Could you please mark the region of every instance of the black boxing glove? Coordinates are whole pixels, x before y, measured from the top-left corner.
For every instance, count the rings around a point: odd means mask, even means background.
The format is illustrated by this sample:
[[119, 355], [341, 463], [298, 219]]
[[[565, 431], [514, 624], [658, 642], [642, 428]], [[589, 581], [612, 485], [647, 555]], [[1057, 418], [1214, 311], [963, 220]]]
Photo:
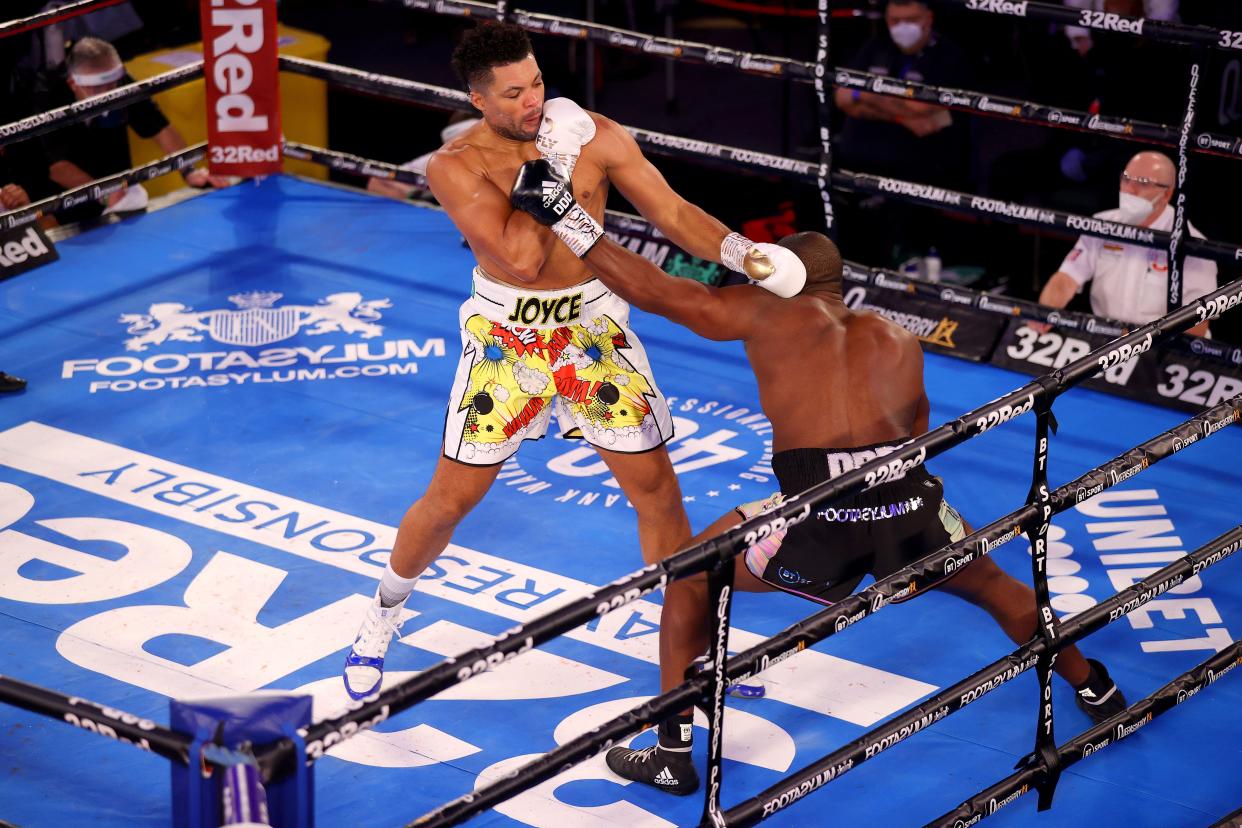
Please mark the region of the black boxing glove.
[[570, 182], [558, 173], [547, 160], [542, 158], [526, 162], [519, 170], [510, 195], [510, 202], [514, 208], [527, 213], [546, 226], [579, 258], [584, 257], [604, 233], [599, 223], [577, 203], [573, 196]]

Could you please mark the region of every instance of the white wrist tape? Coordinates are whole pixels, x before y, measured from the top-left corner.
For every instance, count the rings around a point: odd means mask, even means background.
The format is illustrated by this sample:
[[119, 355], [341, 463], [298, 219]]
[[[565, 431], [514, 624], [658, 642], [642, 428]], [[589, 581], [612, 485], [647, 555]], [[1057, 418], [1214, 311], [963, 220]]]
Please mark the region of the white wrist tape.
[[723, 265], [733, 271], [744, 273], [744, 261], [746, 254], [756, 246], [755, 242], [735, 232], [727, 235], [721, 242], [720, 255], [720, 260]]
[[565, 216], [552, 225], [551, 230], [579, 258], [584, 257], [604, 233], [603, 228], [581, 205], [575, 204]]

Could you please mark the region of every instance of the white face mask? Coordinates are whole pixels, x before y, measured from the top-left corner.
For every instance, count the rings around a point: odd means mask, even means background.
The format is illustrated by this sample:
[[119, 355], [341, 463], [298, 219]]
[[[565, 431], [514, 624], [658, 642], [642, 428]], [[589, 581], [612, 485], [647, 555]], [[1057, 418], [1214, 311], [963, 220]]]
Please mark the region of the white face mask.
[[912, 49], [924, 36], [924, 30], [922, 26], [913, 22], [900, 22], [889, 27], [890, 35], [895, 43], [903, 49]]
[[1136, 224], [1147, 218], [1155, 210], [1155, 204], [1137, 195], [1121, 191], [1119, 195], [1119, 217], [1122, 222], [1129, 224]]

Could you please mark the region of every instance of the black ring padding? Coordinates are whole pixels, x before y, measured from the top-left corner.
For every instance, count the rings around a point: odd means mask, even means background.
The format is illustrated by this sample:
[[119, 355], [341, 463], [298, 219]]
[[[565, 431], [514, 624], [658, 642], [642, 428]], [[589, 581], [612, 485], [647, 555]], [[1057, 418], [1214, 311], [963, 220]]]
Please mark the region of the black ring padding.
[[[1062, 770], [1101, 750], [1126, 738], [1156, 718], [1188, 700], [1242, 663], [1242, 640], [1233, 643], [1168, 683], [1150, 695], [1132, 704], [1124, 711], [1074, 737], [1059, 748], [1058, 757]], [[970, 797], [955, 809], [927, 823], [925, 828], [952, 828], [956, 826], [973, 825], [1039, 785], [1042, 767], [1028, 766]], [[1237, 826], [1227, 817], [1216, 826]]]
[[930, 0], [934, 5], [963, 7], [970, 11], [993, 14], [1002, 17], [1013, 17], [1053, 22], [1158, 41], [1193, 46], [1209, 46], [1230, 51], [1242, 50], [1242, 36], [1235, 40], [1232, 36], [1240, 33], [1198, 25], [1192, 25], [1084, 10], [1030, 0]]
[[104, 198], [131, 184], [144, 182], [189, 167], [207, 155], [207, 142], [200, 142], [175, 153], [127, 170], [89, 182], [83, 185], [14, 210], [0, 214], [0, 229], [10, 229], [34, 222], [41, 215], [51, 214], [61, 209]]
[[[1038, 637], [909, 710], [839, 748], [725, 812], [726, 823], [731, 826], [750, 826], [795, 803], [805, 796], [931, 725], [958, 711], [1035, 666], [1040, 656], [1049, 650], [1046, 640]], [[1230, 556], [1242, 546], [1242, 525], [1239, 525], [1126, 589], [1063, 622], [1057, 650], [1079, 641], [1145, 604], [1194, 575]]]
[[34, 14], [28, 17], [10, 20], [0, 24], [0, 38], [21, 33], [36, 28], [52, 24], [57, 22], [93, 12], [97, 9], [119, 4], [125, 0], [80, 0], [78, 2]]
[[0, 701], [19, 707], [28, 711], [60, 720], [79, 728], [92, 732], [161, 756], [184, 765], [188, 764], [193, 737], [157, 724], [147, 719], [76, 696], [72, 697], [7, 676], [0, 675]]
[[[1011, 297], [997, 297], [986, 292], [956, 285], [929, 282], [891, 270], [871, 267], [846, 260], [844, 264], [844, 277], [847, 281], [902, 293], [915, 295], [956, 305], [965, 305], [987, 313], [1045, 323], [1057, 328], [1113, 337], [1121, 336], [1134, 328], [1134, 324], [1082, 312], [1050, 308], [1034, 301]], [[1231, 367], [1242, 365], [1242, 348], [1186, 334], [1175, 336], [1163, 343], [1162, 348]], [[632, 219], [630, 233], [638, 233]]]
[[127, 106], [137, 101], [147, 99], [162, 90], [200, 78], [203, 74], [203, 61], [196, 62], [92, 97], [0, 126], [0, 146], [18, 142], [46, 133], [65, 125], [82, 121], [104, 111]]

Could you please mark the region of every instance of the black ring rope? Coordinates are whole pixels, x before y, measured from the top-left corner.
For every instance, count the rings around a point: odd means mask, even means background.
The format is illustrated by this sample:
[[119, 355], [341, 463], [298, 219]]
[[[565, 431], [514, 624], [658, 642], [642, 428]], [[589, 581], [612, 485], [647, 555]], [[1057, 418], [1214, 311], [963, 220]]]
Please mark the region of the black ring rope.
[[203, 77], [203, 61], [199, 60], [173, 70], [111, 90], [107, 92], [0, 126], [0, 146], [26, 140], [69, 124], [80, 122], [107, 110], [130, 105], [140, 100], [144, 100], [161, 91]]
[[[815, 72], [814, 64], [789, 58], [745, 52], [702, 43], [653, 35], [578, 19], [509, 8], [507, 20], [533, 33], [565, 37], [659, 57], [732, 68], [751, 74], [782, 78], [787, 77], [809, 81], [813, 79]], [[462, 0], [374, 0], [384, 3], [441, 15], [484, 20], [497, 20], [497, 8], [492, 4]]]
[[0, 38], [17, 34], [56, 23], [124, 2], [124, 0], [80, 0], [78, 2], [34, 14], [30, 16], [0, 23]]
[[[1101, 133], [1115, 138], [1174, 147], [1179, 145], [1180, 129], [1169, 125], [1042, 104], [1021, 99], [923, 83], [839, 67], [834, 72], [835, 85], [839, 88], [855, 89], [898, 99], [926, 102], [964, 112], [1047, 127], [1090, 133]], [[1208, 132], [1194, 133], [1191, 151], [1233, 158], [1242, 157], [1242, 138]]]
[[283, 143], [283, 154], [290, 158], [323, 164], [331, 169], [352, 174], [382, 178], [420, 186], [426, 186], [426, 176], [410, 170], [403, 169], [398, 165], [366, 158], [339, 151], [331, 150], [287, 140]]
[[208, 152], [206, 142], [200, 142], [172, 154], [115, 174], [101, 178], [6, 213], [0, 213], [0, 228], [9, 229], [36, 221], [40, 215], [47, 215], [62, 209], [105, 198], [129, 185], [144, 182], [180, 170], [185, 170], [204, 158]]
[[[1097, 631], [1181, 583], [1187, 578], [1230, 556], [1242, 545], [1241, 524], [1140, 581], [1063, 622], [1057, 644], [1051, 645], [1046, 637], [1040, 636], [899, 716], [864, 734], [725, 812], [725, 818], [729, 826], [752, 825], [793, 804], [808, 794], [978, 699], [1043, 661], [1051, 648], [1067, 646]], [[1048, 775], [1044, 760], [1028, 761], [1028, 769], [1039, 775], [1041, 786]]]
[[[1044, 323], [1055, 327], [1114, 337], [1127, 333], [1134, 325], [1083, 312], [1048, 308], [1033, 301], [1010, 297], [998, 298], [989, 293], [971, 288], [932, 283], [882, 268], [876, 268], [846, 260], [844, 264], [844, 278], [850, 282], [975, 308], [986, 313]], [[286, 140], [283, 151], [291, 158], [319, 163], [339, 172], [378, 177], [426, 187], [426, 176], [390, 163]], [[1242, 363], [1242, 348], [1231, 348], [1214, 342], [1180, 335], [1172, 338], [1161, 346], [1168, 350], [1192, 355], [1206, 361], [1232, 366]], [[653, 241], [664, 241], [664, 235], [641, 216], [608, 210], [605, 216], [605, 228], [618, 234], [641, 237]]]
[[[1125, 323], [1068, 310], [1050, 310], [1032, 301], [1006, 297], [1000, 300], [989, 294], [963, 287], [932, 284], [884, 269], [871, 267], [846, 261], [845, 278], [853, 282], [970, 306], [985, 312], [1021, 318], [1101, 335], [1120, 336], [1129, 329]], [[426, 179], [420, 174], [389, 163], [286, 140], [284, 147], [285, 155], [295, 159], [313, 161], [342, 172], [379, 177], [425, 187]], [[89, 184], [87, 190], [76, 190], [0, 215], [0, 227], [19, 226], [35, 220], [40, 212], [46, 213], [78, 202], [83, 196], [100, 197], [108, 192], [89, 193]], [[1235, 351], [1208, 341], [1189, 342], [1180, 337], [1173, 337], [1164, 347], [1222, 364], [1235, 365], [1239, 361]], [[644, 236], [653, 240], [664, 239], [660, 232], [640, 216], [608, 211], [605, 227], [619, 233]], [[142, 180], [168, 173], [156, 160]], [[199, 159], [186, 157], [179, 166], [187, 166]]]
[[[883, 268], [875, 268], [846, 260], [843, 277], [850, 282], [974, 308], [986, 313], [1044, 323], [1056, 327], [1113, 337], [1125, 334], [1133, 325], [1083, 312], [1048, 308], [1034, 301], [1009, 297], [999, 298], [980, 290], [928, 282]], [[286, 140], [283, 150], [288, 157], [320, 163], [334, 170], [351, 174], [377, 177], [425, 187], [425, 176], [390, 163]], [[1161, 348], [1223, 365], [1235, 366], [1242, 362], [1242, 348], [1232, 348], [1212, 341], [1178, 335], [1164, 343]], [[666, 238], [652, 225], [640, 216], [609, 210], [605, 214], [605, 229], [619, 234], [640, 237], [653, 241], [662, 241]]]
[[[954, 572], [1019, 535], [1020, 524], [1035, 513], [1029, 504], [949, 546], [922, 559], [790, 627], [728, 660], [725, 672], [727, 682], [747, 680], [771, 666], [843, 630], [888, 605], [893, 600], [918, 593], [917, 583]], [[701, 698], [709, 679], [702, 676], [654, 698], [522, 767], [512, 777], [468, 794], [433, 811], [414, 824], [452, 825], [546, 780], [638, 730], [684, 708], [692, 700]], [[1195, 416], [1055, 490], [1049, 499], [1054, 514], [1059, 514], [1079, 502], [1129, 477], [1242, 419], [1242, 394]]]
[[[918, 100], [985, 115], [997, 116], [1044, 126], [1107, 134], [1176, 147], [1179, 131], [1170, 126], [1040, 104], [1024, 100], [914, 82], [838, 67], [834, 68], [833, 78], [837, 87], [862, 89], [890, 97]], [[531, 32], [587, 40], [623, 50], [650, 54], [667, 59], [730, 68], [749, 74], [814, 83], [819, 104], [823, 102], [828, 66], [817, 52], [817, 61], [807, 62], [730, 50], [703, 43], [667, 38], [602, 25], [576, 19], [512, 10], [510, 20]], [[403, 0], [402, 6], [428, 12], [481, 19], [495, 19], [495, 12], [489, 4], [449, 0], [441, 2]], [[1231, 157], [1242, 157], [1242, 138], [1206, 132], [1196, 135], [1193, 150]], [[817, 11], [817, 34], [827, 27], [823, 10]], [[1195, 26], [1195, 31], [1209, 31], [1221, 39], [1234, 34]]]
[[[1047, 324], [1053, 327], [1112, 337], [1121, 336], [1134, 328], [1134, 324], [1082, 312], [1050, 308], [1034, 301], [1011, 297], [998, 297], [985, 291], [954, 285], [930, 282], [883, 268], [875, 268], [846, 260], [844, 264], [844, 277], [846, 281], [905, 294], [911, 294], [956, 305], [965, 305], [986, 313]], [[1160, 345], [1163, 349], [1192, 356], [1210, 362], [1236, 367], [1242, 364], [1242, 347], [1182, 334], [1169, 339]], [[625, 231], [634, 234], [638, 232], [636, 228]]]
[[[1242, 51], [1242, 33], [1198, 25], [1192, 25], [1080, 10], [1051, 4], [1021, 0], [932, 0], [935, 4], [962, 6], [971, 11], [1057, 22], [1153, 40], [1192, 46], [1211, 46], [1226, 50]], [[594, 29], [624, 33], [634, 40], [627, 42], [603, 40], [609, 45], [651, 52], [664, 57], [683, 57], [670, 49], [643, 48], [646, 40], [685, 48], [686, 42], [615, 29], [576, 19], [541, 15], [510, 9], [512, 21], [526, 27], [520, 20], [523, 14], [550, 22], [556, 20], [566, 28], [561, 31], [530, 29], [539, 33], [566, 35], [572, 37], [597, 39]], [[496, 19], [496, 5], [465, 0], [375, 0], [411, 9], [443, 15], [488, 20]], [[573, 33], [574, 28], [587, 29], [587, 35]], [[698, 58], [710, 63], [728, 63], [723, 60], [715, 61]], [[689, 44], [697, 47], [714, 48], [701, 44]]]
[[[1170, 234], [1051, 210], [1047, 210], [878, 176], [837, 170], [830, 172], [834, 187], [895, 196], [903, 200], [997, 218], [1007, 222], [1085, 232], [1147, 246], [1168, 246]], [[629, 127], [637, 142], [658, 153], [683, 157], [718, 159], [753, 172], [774, 173], [818, 187], [822, 165]], [[280, 56], [281, 68], [371, 93], [379, 89], [403, 100], [458, 109], [469, 108], [465, 92], [289, 56]], [[163, 88], [201, 76], [201, 61], [106, 94], [0, 127], [0, 144], [36, 135], [62, 124], [82, 120], [121, 101], [139, 100]], [[1242, 256], [1242, 247], [1193, 238], [1186, 240], [1187, 252], [1196, 252], [1220, 261], [1233, 261]], [[14, 212], [6, 220], [12, 224]]]
[[[1168, 247], [1170, 233], [1053, 210], [884, 177], [836, 169], [831, 171], [832, 186], [838, 189], [891, 196], [900, 200], [1022, 225], [1087, 234], [1148, 247]], [[640, 145], [655, 153], [698, 161], [723, 162], [736, 169], [767, 175], [773, 175], [818, 187], [819, 163], [785, 157], [627, 126], [625, 127]], [[468, 99], [464, 92], [282, 55], [280, 65], [284, 69], [373, 93], [380, 89], [406, 101], [452, 109], [469, 109]], [[1226, 263], [1242, 259], [1242, 245], [1188, 237], [1184, 243], [1187, 252]]]
[[[1242, 664], [1242, 641], [1236, 641], [1145, 698], [1129, 706], [1126, 710], [1071, 739], [1058, 749], [1058, 760], [1063, 770], [1102, 749], [1126, 738], [1162, 714], [1179, 705]], [[926, 828], [951, 828], [955, 826], [972, 825], [1018, 799], [1023, 794], [1040, 784], [1041, 768], [1030, 765], [969, 798], [955, 809], [927, 823]]]
[[164, 757], [180, 764], [188, 764], [193, 737], [173, 730], [127, 712], [78, 697], [72, 697], [0, 674], [0, 700], [31, 712], [54, 718], [83, 729]]

